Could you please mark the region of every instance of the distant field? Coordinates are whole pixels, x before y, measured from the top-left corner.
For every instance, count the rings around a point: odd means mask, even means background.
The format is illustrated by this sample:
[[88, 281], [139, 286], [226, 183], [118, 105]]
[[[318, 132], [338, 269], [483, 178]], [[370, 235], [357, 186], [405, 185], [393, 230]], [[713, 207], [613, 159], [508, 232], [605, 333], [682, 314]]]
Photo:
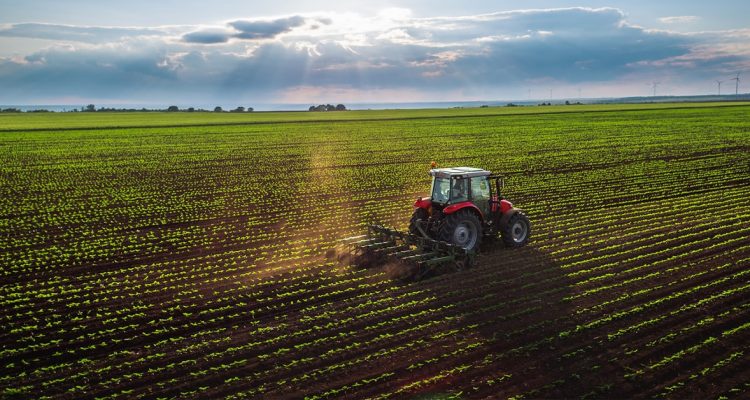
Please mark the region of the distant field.
[[[443, 394], [461, 398], [748, 398], [750, 388], [750, 103], [577, 106], [333, 112], [245, 113], [154, 113], [0, 114], [0, 393], [9, 398], [410, 398]], [[382, 268], [361, 269], [328, 261], [323, 255], [343, 237], [362, 233], [367, 222], [405, 226], [415, 197], [429, 191], [428, 167], [432, 159], [444, 166], [468, 165], [488, 169], [506, 176], [506, 197], [527, 212], [533, 224], [532, 243], [519, 251], [487, 246], [476, 268], [412, 283], [394, 282]]]
[[440, 109], [412, 109], [333, 112], [310, 112], [306, 111], [284, 112], [254, 112], [250, 113], [176, 112], [137, 112], [115, 113], [102, 112], [90, 113], [48, 113], [0, 114], [0, 131], [22, 130], [92, 128], [94, 129], [120, 127], [214, 125], [224, 125], [262, 123], [330, 121], [411, 119], [529, 114], [592, 111], [650, 110], [663, 109], [717, 107], [750, 105], [748, 102], [727, 102], [725, 103], [668, 103], [646, 104], [590, 105], [503, 107]]

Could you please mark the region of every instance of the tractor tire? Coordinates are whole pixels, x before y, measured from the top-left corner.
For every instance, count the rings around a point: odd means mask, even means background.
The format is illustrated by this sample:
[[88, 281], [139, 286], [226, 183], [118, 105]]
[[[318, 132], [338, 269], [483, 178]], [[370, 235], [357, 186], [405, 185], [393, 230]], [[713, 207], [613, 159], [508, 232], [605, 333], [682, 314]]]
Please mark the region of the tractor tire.
[[417, 221], [419, 220], [426, 221], [428, 218], [428, 214], [426, 209], [420, 208], [416, 208], [410, 220], [409, 227], [408, 229], [410, 234], [416, 235], [418, 236], [422, 236], [421, 232], [417, 228]]
[[439, 235], [439, 240], [451, 243], [464, 248], [469, 251], [478, 251], [483, 237], [482, 225], [476, 214], [472, 210], [464, 209], [446, 216], [440, 228]]
[[517, 248], [525, 246], [528, 242], [531, 234], [531, 225], [527, 216], [521, 210], [513, 210], [511, 215], [501, 223], [501, 236], [504, 243], [507, 247]]

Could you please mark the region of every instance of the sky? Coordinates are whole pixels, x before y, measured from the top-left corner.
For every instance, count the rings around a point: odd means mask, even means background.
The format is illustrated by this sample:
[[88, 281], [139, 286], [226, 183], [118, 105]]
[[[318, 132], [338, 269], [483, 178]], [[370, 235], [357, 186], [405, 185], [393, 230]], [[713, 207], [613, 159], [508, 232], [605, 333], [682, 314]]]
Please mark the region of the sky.
[[348, 103], [509, 100], [642, 96], [654, 94], [663, 95], [717, 94], [720, 80], [722, 94], [734, 93], [739, 74], [739, 92], [748, 92], [750, 64], [750, 2], [737, 0], [693, 1], [465, 1], [402, 0], [329, 2], [313, 1], [258, 2], [254, 1], [132, 0], [126, 2], [82, 0], [0, 0], [0, 104], [207, 104], [218, 102], [251, 106], [256, 103]]

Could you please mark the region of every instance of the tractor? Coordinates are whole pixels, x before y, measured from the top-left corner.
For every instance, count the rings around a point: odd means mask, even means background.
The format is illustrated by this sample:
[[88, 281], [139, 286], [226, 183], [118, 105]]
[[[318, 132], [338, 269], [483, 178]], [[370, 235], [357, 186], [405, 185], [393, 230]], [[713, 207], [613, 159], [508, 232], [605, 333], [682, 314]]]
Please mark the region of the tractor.
[[521, 247], [527, 244], [531, 231], [530, 222], [525, 214], [500, 195], [503, 185], [503, 178], [485, 170], [467, 167], [430, 169], [432, 179], [431, 198], [418, 198], [414, 205], [415, 209], [409, 225], [409, 233], [455, 244], [469, 251], [474, 251], [478, 249], [484, 237], [495, 237], [499, 234], [507, 247]]
[[374, 261], [397, 260], [417, 267], [412, 275], [419, 279], [438, 266], [450, 265], [459, 270], [473, 265], [483, 239], [499, 237], [507, 247], [515, 248], [527, 245], [531, 232], [531, 225], [526, 215], [501, 196], [504, 181], [501, 177], [482, 169], [466, 167], [432, 168], [429, 173], [432, 178], [431, 194], [429, 198], [418, 198], [414, 204], [414, 211], [406, 232], [378, 225], [369, 225], [367, 234], [344, 239], [342, 244], [349, 249], [348, 253], [359, 260], [365, 260], [368, 265]]

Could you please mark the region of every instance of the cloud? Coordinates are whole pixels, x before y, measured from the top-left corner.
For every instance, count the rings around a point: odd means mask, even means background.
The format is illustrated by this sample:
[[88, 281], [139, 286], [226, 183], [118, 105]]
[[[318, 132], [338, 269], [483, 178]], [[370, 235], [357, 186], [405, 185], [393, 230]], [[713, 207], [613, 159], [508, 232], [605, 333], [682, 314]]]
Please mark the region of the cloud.
[[204, 29], [187, 33], [182, 36], [182, 40], [187, 43], [210, 44], [225, 43], [232, 39], [256, 40], [267, 39], [272, 39], [282, 34], [290, 32], [295, 28], [300, 27], [310, 22], [310, 29], [313, 30], [320, 28], [320, 24], [327, 25], [331, 23], [330, 18], [312, 18], [308, 19], [298, 15], [284, 18], [280, 18], [271, 20], [236, 20], [227, 23], [226, 26], [232, 29], [217, 28]]
[[658, 19], [661, 22], [666, 24], [689, 23], [697, 21], [700, 19], [698, 16], [670, 16], [668, 17], [662, 17]]
[[255, 21], [241, 20], [230, 22], [228, 25], [240, 32], [234, 36], [241, 39], [263, 39], [272, 38], [282, 33], [290, 32], [293, 28], [303, 25], [305, 22], [305, 18], [298, 16], [278, 19], [270, 21]]
[[[146, 46], [136, 47], [123, 44], [115, 45], [89, 47], [57, 46], [26, 56], [23, 62], [0, 61], [0, 85], [6, 86], [7, 95], [26, 100], [37, 97], [74, 96], [102, 98], [128, 97], [132, 95], [141, 95], [148, 86], [150, 91], [170, 90], [176, 84], [177, 73], [163, 64], [167, 54], [157, 46]], [[11, 84], [9, 80], [16, 82]]]
[[229, 41], [229, 39], [233, 37], [233, 33], [225, 31], [213, 29], [214, 30], [203, 30], [191, 32], [187, 33], [182, 36], [182, 40], [188, 43], [209, 44], [225, 43]]
[[0, 36], [5, 37], [30, 38], [41, 39], [71, 41], [93, 43], [105, 43], [119, 40], [126, 37], [139, 36], [164, 36], [168, 33], [160, 29], [152, 28], [105, 27], [99, 27], [77, 26], [50, 24], [36, 23], [19, 23], [17, 24], [12, 24], [0, 29]]
[[[262, 19], [235, 19], [221, 26], [199, 26], [136, 28], [57, 27], [51, 30], [60, 43], [40, 51], [0, 60], [0, 102], [15, 103], [41, 97], [112, 98], [148, 99], [163, 102], [190, 99], [200, 102], [224, 101], [267, 102], [309, 96], [310, 103], [337, 100], [312, 98], [324, 94], [365, 100], [400, 92], [408, 93], [411, 99], [483, 98], [489, 99], [526, 97], [527, 88], [544, 91], [583, 87], [586, 91], [612, 95], [645, 94], [644, 83], [654, 79], [694, 91], [705, 79], [750, 66], [750, 30], [681, 34], [629, 25], [624, 12], [613, 8], [567, 8], [513, 11], [455, 17], [414, 18], [406, 10], [392, 10], [371, 16], [352, 14], [323, 13]], [[23, 31], [15, 24], [0, 30], [18, 35]], [[95, 41], [89, 38], [98, 28], [105, 40]], [[38, 27], [32, 30], [39, 36], [44, 29]]]

